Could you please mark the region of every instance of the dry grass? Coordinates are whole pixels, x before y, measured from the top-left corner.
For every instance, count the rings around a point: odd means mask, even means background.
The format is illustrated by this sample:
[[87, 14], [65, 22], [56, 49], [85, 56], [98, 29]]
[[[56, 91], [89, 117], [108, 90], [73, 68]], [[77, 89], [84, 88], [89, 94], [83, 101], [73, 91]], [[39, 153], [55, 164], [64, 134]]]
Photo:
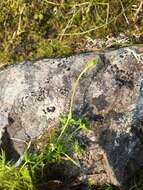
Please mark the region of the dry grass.
[[50, 0], [52, 1], [44, 0], [0, 0], [0, 63], [6, 63], [28, 59], [32, 59], [50, 56], [58, 56], [65, 55], [86, 50], [87, 39], [91, 41], [98, 38], [104, 39], [108, 37], [116, 36], [120, 33], [123, 33], [129, 37], [131, 43], [137, 42], [142, 43], [143, 31], [143, 4], [142, 0]]

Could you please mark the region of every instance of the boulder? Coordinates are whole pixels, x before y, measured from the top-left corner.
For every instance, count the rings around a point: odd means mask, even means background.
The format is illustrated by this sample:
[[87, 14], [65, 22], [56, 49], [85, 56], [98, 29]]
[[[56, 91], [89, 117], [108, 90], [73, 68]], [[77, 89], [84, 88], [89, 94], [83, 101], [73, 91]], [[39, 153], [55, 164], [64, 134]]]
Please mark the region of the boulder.
[[73, 112], [78, 116], [86, 117], [90, 122], [92, 130], [80, 133], [79, 138], [86, 148], [84, 153], [79, 160], [80, 164], [80, 168], [72, 169], [72, 175], [76, 177], [78, 182], [82, 182], [86, 180], [99, 185], [106, 183], [111, 183], [118, 186], [123, 186], [137, 171], [143, 167], [143, 143], [142, 139], [143, 135], [143, 65], [142, 48], [134, 47], [129, 48], [123, 48], [116, 50], [110, 50], [103, 52], [98, 52], [86, 53], [63, 58], [48, 58], [36, 61], [28, 61], [11, 65], [0, 67], [0, 146], [5, 150], [10, 159], [17, 160], [25, 149], [29, 140], [38, 138], [45, 133], [51, 127], [56, 127], [60, 114], [68, 113], [72, 87], [74, 82], [87, 62], [93, 59], [99, 60], [100, 63], [93, 69], [84, 74], [79, 82], [74, 101]]

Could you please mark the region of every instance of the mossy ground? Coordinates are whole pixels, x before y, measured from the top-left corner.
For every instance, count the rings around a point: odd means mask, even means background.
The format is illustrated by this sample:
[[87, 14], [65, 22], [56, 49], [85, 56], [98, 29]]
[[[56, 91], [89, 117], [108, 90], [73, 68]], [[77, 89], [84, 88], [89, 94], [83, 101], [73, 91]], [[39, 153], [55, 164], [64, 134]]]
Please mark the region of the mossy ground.
[[0, 63], [4, 64], [30, 59], [35, 59], [45, 57], [62, 56], [74, 53], [89, 50], [85, 48], [88, 39], [93, 40], [99, 38], [104, 39], [107, 37], [117, 36], [121, 33], [123, 33], [130, 38], [130, 43], [143, 43], [143, 9], [142, 0], [50, 0], [52, 1], [44, 0], [1, 0], [0, 3]]

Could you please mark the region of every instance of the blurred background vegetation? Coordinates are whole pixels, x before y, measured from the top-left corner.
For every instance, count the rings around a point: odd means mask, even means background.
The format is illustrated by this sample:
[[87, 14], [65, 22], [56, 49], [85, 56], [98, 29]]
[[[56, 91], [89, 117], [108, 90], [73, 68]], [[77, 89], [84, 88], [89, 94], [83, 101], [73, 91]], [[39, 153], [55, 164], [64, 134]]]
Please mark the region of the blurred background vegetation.
[[[0, 3], [0, 63], [8, 63], [30, 59], [35, 59], [45, 57], [58, 56], [62, 56], [86, 51], [95, 50], [94, 43], [96, 39], [102, 39], [106, 40], [117, 36], [122, 33], [129, 38], [128, 44], [139, 43], [143, 43], [143, 4], [142, 0], [50, 0], [52, 1], [44, 0], [1, 0]], [[93, 43], [92, 49], [88, 44]], [[103, 42], [102, 47], [106, 47]]]

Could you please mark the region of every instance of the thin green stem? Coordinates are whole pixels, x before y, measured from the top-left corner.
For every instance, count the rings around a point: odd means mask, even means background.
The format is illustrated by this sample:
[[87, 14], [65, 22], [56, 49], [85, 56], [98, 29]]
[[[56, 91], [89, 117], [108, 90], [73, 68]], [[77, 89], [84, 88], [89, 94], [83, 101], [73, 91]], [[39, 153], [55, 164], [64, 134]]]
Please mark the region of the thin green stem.
[[79, 82], [82, 77], [89, 69], [93, 69], [96, 65], [95, 63], [97, 63], [97, 61], [95, 62], [96, 61], [91, 61], [89, 62], [88, 63], [86, 67], [85, 67], [79, 75], [74, 84], [72, 89], [72, 93], [70, 103], [70, 105], [68, 117], [66, 122], [62, 129], [62, 130], [58, 138], [58, 142], [60, 140], [65, 131], [68, 126], [70, 120], [72, 116], [72, 110], [75, 96]]

